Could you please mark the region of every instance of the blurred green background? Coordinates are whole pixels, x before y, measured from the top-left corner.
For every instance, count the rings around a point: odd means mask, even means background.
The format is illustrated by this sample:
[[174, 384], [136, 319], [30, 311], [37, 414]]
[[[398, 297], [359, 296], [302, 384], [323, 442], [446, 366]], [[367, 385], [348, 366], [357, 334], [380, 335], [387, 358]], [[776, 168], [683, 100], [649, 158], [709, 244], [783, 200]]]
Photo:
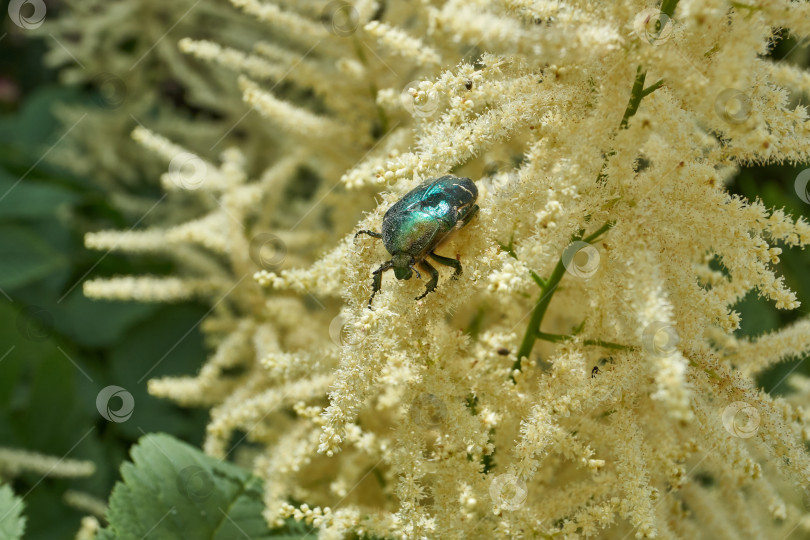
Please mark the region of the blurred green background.
[[[128, 229], [134, 224], [110, 203], [110, 199], [92, 178], [80, 178], [49, 164], [49, 155], [66, 129], [52, 114], [54, 104], [81, 103], [97, 108], [99, 88], [59, 86], [56, 73], [42, 67], [47, 41], [14, 32], [5, 18], [0, 41], [0, 447], [25, 449], [53, 456], [94, 461], [97, 473], [85, 479], [44, 478], [41, 474], [23, 473], [10, 481], [16, 495], [25, 495], [26, 539], [73, 538], [85, 513], [63, 503], [66, 489], [88, 493], [106, 502], [130, 446], [145, 433], [165, 431], [198, 447], [202, 441], [207, 411], [185, 409], [147, 395], [145, 381], [138, 382], [148, 365], [167, 354], [150, 376], [195, 373], [206, 354], [197, 324], [209, 308], [201, 304], [166, 305], [88, 300], [83, 296], [81, 282], [90, 277], [134, 273], [170, 274], [173, 269], [164, 259], [124, 256], [84, 250], [82, 237], [86, 232], [104, 229]], [[136, 402], [131, 419], [123, 423], [107, 422], [96, 409], [96, 396], [102, 388], [114, 384], [128, 389]], [[160, 197], [157, 182], [145, 178], [140, 196]], [[110, 409], [120, 408], [120, 398], [111, 398]], [[0, 467], [0, 479], [8, 476]], [[5, 3], [0, 17], [6, 16]]]
[[[68, 87], [57, 84], [57, 74], [42, 65], [49, 40], [13, 31], [4, 18], [0, 42], [0, 447], [24, 449], [54, 456], [90, 460], [98, 466], [95, 474], [85, 479], [57, 479], [31, 473], [12, 475], [0, 468], [0, 477], [8, 479], [16, 495], [25, 495], [26, 537], [34, 539], [69, 538], [75, 535], [84, 512], [63, 503], [65, 490], [79, 490], [106, 501], [130, 446], [144, 434], [162, 430], [197, 446], [201, 443], [207, 411], [183, 409], [147, 395], [143, 368], [170, 351], [150, 376], [195, 373], [207, 354], [197, 325], [208, 307], [191, 302], [180, 305], [154, 305], [91, 301], [83, 297], [81, 283], [85, 278], [137, 273], [171, 274], [171, 263], [146, 256], [131, 257], [85, 250], [81, 239], [87, 231], [130, 228], [135, 224], [115, 206], [93, 177], [77, 177], [49, 163], [49, 154], [66, 131], [52, 113], [55, 104], [76, 103], [99, 108], [99, 89], [91, 85]], [[783, 326], [807, 315], [810, 298], [810, 252], [785, 249], [779, 269], [804, 306], [786, 313], [751, 293], [736, 308], [742, 315], [741, 335], [754, 336]], [[744, 168], [729, 188], [734, 193], [761, 200], [769, 207], [779, 207], [796, 216], [808, 214], [810, 209], [796, 194], [793, 181], [804, 167], [770, 166]], [[123, 423], [107, 422], [96, 410], [95, 398], [102, 388], [114, 384], [130, 390], [136, 403], [131, 419]], [[778, 366], [760, 379], [765, 390], [781, 393], [789, 390], [781, 379], [793, 368], [810, 375], [805, 359], [796, 359]], [[157, 199], [160, 195], [156, 178], [143, 178], [133, 195]], [[776, 46], [773, 55], [781, 58], [797, 44], [787, 37]]]

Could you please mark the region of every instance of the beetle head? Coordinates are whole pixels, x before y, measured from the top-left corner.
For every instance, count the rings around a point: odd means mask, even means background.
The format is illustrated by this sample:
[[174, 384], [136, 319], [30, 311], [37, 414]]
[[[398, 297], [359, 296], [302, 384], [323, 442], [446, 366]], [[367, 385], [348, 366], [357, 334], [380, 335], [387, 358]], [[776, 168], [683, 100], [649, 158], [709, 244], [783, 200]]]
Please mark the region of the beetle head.
[[414, 263], [413, 257], [403, 252], [399, 252], [392, 255], [392, 260], [395, 277], [399, 280], [409, 280], [412, 274], [412, 267]]

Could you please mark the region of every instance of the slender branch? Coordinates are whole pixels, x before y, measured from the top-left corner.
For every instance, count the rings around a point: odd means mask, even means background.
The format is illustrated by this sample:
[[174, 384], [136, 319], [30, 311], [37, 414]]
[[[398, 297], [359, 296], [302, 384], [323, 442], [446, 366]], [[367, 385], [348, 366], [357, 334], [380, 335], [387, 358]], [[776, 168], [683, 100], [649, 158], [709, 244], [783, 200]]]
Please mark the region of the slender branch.
[[565, 273], [565, 267], [561, 257], [553, 270], [551, 275], [546, 282], [546, 286], [542, 290], [541, 296], [534, 308], [525, 334], [518, 351], [517, 358], [513, 366], [513, 370], [521, 370], [521, 358], [528, 358], [536, 339], [536, 332], [539, 328], [545, 314], [555, 291]]
[[547, 284], [547, 282], [534, 271], [530, 269], [530, 274], [532, 278], [537, 284], [541, 289], [542, 289], [546, 288]]
[[[627, 106], [620, 124], [620, 129], [626, 129], [630, 118], [635, 115], [642, 99], [656, 90], [663, 86], [664, 81], [661, 79], [644, 89], [644, 84], [646, 76], [646, 71], [640, 66], [638, 66], [635, 80]], [[601, 181], [605, 179], [604, 171], [607, 161], [616, 152], [612, 150], [605, 155], [603, 165], [598, 176], [597, 181]]]
[[641, 101], [646, 73], [641, 66], [638, 66], [635, 81], [631, 92], [631, 96], [620, 124], [620, 128], [623, 129], [627, 127], [628, 120], [636, 113]]
[[673, 15], [679, 0], [663, 0], [661, 7], [661, 12], [671, 18]]
[[662, 78], [651, 85], [645, 88], [644, 84], [646, 76], [646, 71], [641, 66], [637, 66], [637, 73], [631, 93], [631, 96], [620, 124], [621, 129], [626, 129], [629, 119], [635, 115], [642, 99], [661, 87], [665, 81]]
[[[586, 339], [581, 342], [585, 345], [594, 346], [599, 346], [605, 348], [620, 350], [636, 350], [637, 347], [600, 340]], [[556, 334], [542, 333], [544, 332], [536, 332], [536, 338], [556, 343], [563, 343], [575, 339], [576, 336], [572, 335]]]
[[610, 221], [605, 223], [605, 224], [592, 234], [584, 238], [583, 241], [589, 243], [595, 240], [603, 234], [608, 230], [615, 225], [615, 221]]
[[[555, 292], [566, 271], [562, 256], [561, 256], [548, 279], [544, 281], [538, 276], [541, 291], [541, 295], [536, 304], [517, 354], [517, 358], [512, 369], [520, 371], [522, 358], [528, 358], [533, 348], [534, 343], [538, 337], [538, 333], [543, 319]], [[571, 237], [572, 242], [582, 239], [586, 242], [592, 242], [612, 227], [615, 222], [607, 222], [593, 233], [583, 239], [581, 230]]]
[[652, 85], [649, 86], [642, 91], [641, 98], [645, 97], [653, 92], [662, 86], [663, 86], [663, 79], [659, 79], [657, 82]]

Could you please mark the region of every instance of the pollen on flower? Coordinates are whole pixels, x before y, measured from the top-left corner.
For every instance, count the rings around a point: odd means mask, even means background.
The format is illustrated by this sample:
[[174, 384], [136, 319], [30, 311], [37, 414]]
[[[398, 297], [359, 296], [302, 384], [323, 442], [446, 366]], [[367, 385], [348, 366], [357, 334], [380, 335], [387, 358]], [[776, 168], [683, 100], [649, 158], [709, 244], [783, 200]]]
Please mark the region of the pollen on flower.
[[529, 269], [520, 261], [515, 259], [505, 252], [501, 252], [498, 257], [501, 264], [500, 270], [493, 271], [489, 276], [488, 290], [493, 293], [510, 293], [527, 289], [528, 283]]

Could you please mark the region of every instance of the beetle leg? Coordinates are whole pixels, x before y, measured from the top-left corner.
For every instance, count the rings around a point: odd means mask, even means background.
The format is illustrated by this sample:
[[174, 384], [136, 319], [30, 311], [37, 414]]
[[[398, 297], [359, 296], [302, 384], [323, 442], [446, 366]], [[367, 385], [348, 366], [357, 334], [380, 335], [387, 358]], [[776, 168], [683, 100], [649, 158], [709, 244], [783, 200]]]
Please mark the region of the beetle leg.
[[372, 237], [377, 238], [382, 238], [382, 234], [369, 230], [360, 230], [355, 234], [355, 238], [361, 234], [366, 234]]
[[391, 269], [393, 265], [392, 261], [389, 260], [383, 264], [373, 272], [373, 291], [371, 296], [368, 302], [368, 309], [373, 310], [371, 306], [374, 297], [381, 289], [382, 275], [384, 271]]
[[437, 286], [438, 282], [439, 275], [437, 270], [427, 262], [423, 260], [419, 263], [422, 268], [427, 271], [431, 274], [431, 278], [426, 287], [426, 290], [423, 294], [415, 298], [418, 300], [423, 298], [429, 293], [435, 290]]
[[434, 259], [438, 263], [448, 266], [453, 267], [455, 270], [453, 277], [455, 278], [462, 273], [462, 267], [459, 261], [455, 259], [441, 256], [436, 254], [435, 252], [430, 252], [430, 257]]
[[415, 266], [411, 266], [411, 268], [416, 274], [418, 279], [421, 279], [421, 275], [418, 270]]

